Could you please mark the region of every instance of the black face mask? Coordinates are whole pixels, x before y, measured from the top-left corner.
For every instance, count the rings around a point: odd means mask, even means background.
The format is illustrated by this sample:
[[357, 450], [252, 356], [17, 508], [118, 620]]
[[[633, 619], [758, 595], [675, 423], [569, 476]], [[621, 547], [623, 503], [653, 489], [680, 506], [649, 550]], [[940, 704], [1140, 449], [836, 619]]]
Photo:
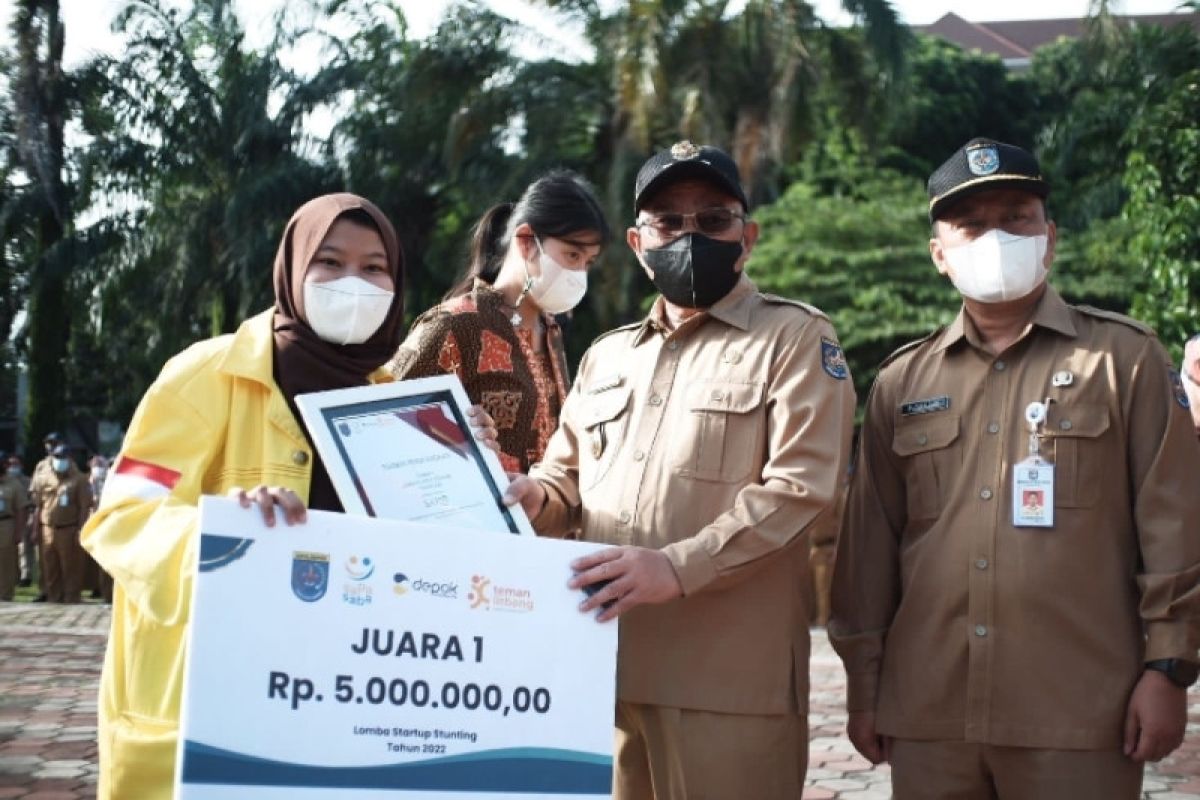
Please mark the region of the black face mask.
[[661, 248], [644, 250], [642, 256], [653, 273], [652, 281], [668, 302], [677, 306], [689, 308], [707, 308], [719, 301], [737, 284], [740, 275], [733, 268], [744, 251], [741, 242], [728, 242], [715, 240], [698, 233], [690, 233]]

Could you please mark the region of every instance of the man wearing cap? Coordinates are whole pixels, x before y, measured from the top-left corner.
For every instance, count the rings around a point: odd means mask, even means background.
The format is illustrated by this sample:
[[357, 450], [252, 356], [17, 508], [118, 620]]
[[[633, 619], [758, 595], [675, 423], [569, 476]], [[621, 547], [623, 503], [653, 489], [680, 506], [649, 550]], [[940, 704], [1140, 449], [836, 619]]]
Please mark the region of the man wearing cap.
[[830, 637], [848, 672], [849, 735], [856, 748], [871, 761], [890, 760], [896, 800], [954, 798], [1133, 800], [1139, 797], [1143, 762], [1166, 756], [1181, 743], [1186, 721], [1186, 687], [1196, 679], [1200, 624], [1200, 538], [1194, 534], [1200, 499], [1193, 484], [1200, 458], [1178, 373], [1150, 328], [1116, 313], [1068, 305], [1044, 279], [1055, 253], [1056, 229], [1046, 214], [1047, 185], [1032, 154], [1011, 145], [975, 138], [958, 151], [929, 178], [932, 260], [963, 296], [963, 308], [951, 324], [893, 354], [882, 366], [869, 397], [836, 561]]
[[743, 271], [758, 235], [732, 158], [716, 148], [682, 142], [648, 160], [636, 177], [634, 224], [626, 239], [660, 294], [646, 319], [601, 336], [586, 354], [543, 462], [509, 488], [509, 501], [520, 500], [539, 533], [561, 536], [579, 527], [581, 539], [615, 545], [576, 562], [572, 586], [594, 591], [580, 606], [603, 622], [621, 616], [614, 798], [798, 798], [803, 790], [807, 748], [808, 613], [798, 580], [808, 556], [806, 532], [836, 512], [832, 504], [845, 472], [854, 407], [854, 391], [831, 323], [819, 310], [758, 292]]
[[[20, 482], [6, 471], [1, 471], [0, 476], [0, 601], [8, 601], [13, 599], [19, 575], [18, 562], [18, 540], [25, 526], [25, 516], [29, 501], [28, 495]], [[7, 463], [7, 454], [0, 452], [0, 464]]]
[[[54, 471], [52, 465], [53, 461], [52, 450], [63, 442], [61, 435], [56, 432], [50, 432], [44, 437], [43, 442], [45, 456], [35, 464], [30, 480], [29, 493], [35, 506], [29, 520], [30, 535], [37, 544], [37, 554], [39, 566], [43, 564], [41, 551], [43, 547], [44, 535], [40, 521], [42, 517], [41, 509], [37, 507], [39, 501], [38, 494], [33, 491], [33, 485], [39, 475], [43, 475], [45, 480], [52, 480]], [[44, 566], [39, 569], [39, 593], [34, 602], [44, 602], [48, 599]]]
[[75, 464], [68, 446], [60, 443], [51, 450], [49, 471], [41, 470], [35, 473], [31, 483], [31, 492], [36, 499], [42, 540], [41, 572], [44, 577], [44, 591], [49, 602], [68, 603], [80, 603], [84, 566], [83, 553], [79, 541], [79, 532], [89, 513], [91, 502], [91, 495], [87, 478]]

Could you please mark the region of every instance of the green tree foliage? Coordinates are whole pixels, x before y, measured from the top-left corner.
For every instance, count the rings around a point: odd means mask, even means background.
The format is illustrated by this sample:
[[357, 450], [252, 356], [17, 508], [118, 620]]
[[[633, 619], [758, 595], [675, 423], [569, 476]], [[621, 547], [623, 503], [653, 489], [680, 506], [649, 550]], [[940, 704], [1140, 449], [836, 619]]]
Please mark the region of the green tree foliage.
[[[233, 330], [243, 318], [271, 304], [271, 268], [280, 233], [292, 210], [313, 196], [341, 188], [337, 169], [313, 158], [321, 149], [301, 129], [307, 114], [342, 90], [347, 72], [336, 61], [306, 79], [285, 68], [279, 54], [304, 31], [288, 32], [280, 21], [273, 39], [261, 54], [247, 47], [241, 24], [228, 0], [198, 0], [185, 12], [161, 0], [129, 2], [113, 24], [128, 38], [121, 58], [101, 58], [80, 76], [91, 97], [83, 122], [94, 141], [83, 163], [84, 187], [105, 216], [90, 233], [95, 252], [88, 260], [87, 292], [92, 314], [87, 341], [74, 342], [81, 380], [88, 389], [107, 386], [108, 392], [83, 391], [110, 414], [125, 416], [164, 360], [193, 341]], [[94, 380], [99, 365], [105, 380]]]
[[919, 180], [890, 171], [852, 165], [842, 170], [843, 184], [831, 189], [820, 181], [793, 183], [778, 202], [756, 213], [762, 231], [747, 270], [762, 290], [806, 301], [829, 314], [839, 335], [860, 394], [863, 398], [881, 362], [900, 345], [921, 337], [951, 320], [959, 307], [958, 295], [947, 280], [938, 275], [928, 253], [929, 228], [926, 195]]
[[1134, 314], [1153, 325], [1177, 358], [1181, 354], [1183, 341], [1200, 330], [1200, 197], [1196, 192], [1200, 184], [1200, 68], [1180, 75], [1166, 91], [1166, 99], [1139, 118], [1129, 133], [1130, 152], [1124, 182], [1130, 196], [1122, 217], [1133, 230], [1131, 252], [1150, 278], [1144, 291], [1136, 295]]

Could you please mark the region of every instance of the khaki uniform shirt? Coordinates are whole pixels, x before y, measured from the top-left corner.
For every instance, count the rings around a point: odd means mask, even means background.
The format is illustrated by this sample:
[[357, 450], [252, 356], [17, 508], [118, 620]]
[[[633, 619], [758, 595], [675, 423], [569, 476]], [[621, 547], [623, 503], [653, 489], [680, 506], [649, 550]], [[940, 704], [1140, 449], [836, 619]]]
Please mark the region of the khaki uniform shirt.
[[30, 505], [29, 497], [23, 486], [16, 478], [6, 475], [0, 475], [0, 531], [16, 531], [16, 523], [20, 514]]
[[540, 532], [561, 535], [580, 524], [582, 540], [662, 549], [682, 583], [684, 597], [665, 604], [639, 606], [621, 617], [619, 638], [618, 695], [623, 701], [733, 713], [774, 714], [805, 712], [807, 703], [808, 617], [799, 576], [809, 552], [804, 532], [827, 516], [845, 474], [854, 409], [854, 390], [830, 321], [814, 308], [758, 293], [746, 278], [716, 305], [669, 332], [663, 324], [661, 298], [648, 320], [601, 336], [586, 354], [542, 463], [530, 472], [548, 488], [547, 506], [533, 523]]
[[91, 506], [91, 492], [87, 478], [73, 463], [66, 474], [60, 474], [51, 469], [37, 471], [31, 483], [31, 492], [37, 501], [39, 521], [48, 537], [50, 528], [79, 527], [87, 519]]
[[[876, 710], [879, 733], [903, 738], [1065, 749], [1118, 748], [1127, 701], [1146, 659], [1197, 659], [1200, 607], [1200, 495], [1195, 490], [1200, 453], [1177, 374], [1151, 330], [1117, 314], [1069, 306], [1048, 287], [1024, 336], [998, 357], [983, 350], [977, 330], [962, 313], [951, 326], [893, 357], [880, 372], [869, 399], [835, 567], [831, 639], [849, 672], [849, 710]], [[1026, 406], [1051, 398], [1040, 453], [1055, 466], [1053, 527], [1013, 527], [1012, 470], [1029, 452]]]

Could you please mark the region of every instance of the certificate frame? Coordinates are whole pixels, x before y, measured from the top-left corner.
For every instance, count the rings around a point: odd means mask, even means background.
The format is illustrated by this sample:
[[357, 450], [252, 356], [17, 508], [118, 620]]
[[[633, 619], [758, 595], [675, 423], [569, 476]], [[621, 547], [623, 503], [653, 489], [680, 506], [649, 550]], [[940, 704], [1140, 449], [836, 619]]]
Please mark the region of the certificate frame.
[[[501, 498], [510, 482], [496, 454], [478, 441], [467, 421], [466, 411], [471, 403], [457, 375], [449, 374], [359, 387], [296, 395], [295, 403], [346, 512], [375, 517], [377, 501], [373, 502], [336, 426], [351, 419], [409, 412], [417, 413], [439, 405], [452, 416], [451, 422], [462, 434], [461, 440], [450, 446], [476, 465], [481, 477], [481, 488], [488, 492], [510, 534], [534, 536], [535, 532], [520, 505], [505, 506]], [[424, 524], [440, 524], [433, 520]]]

